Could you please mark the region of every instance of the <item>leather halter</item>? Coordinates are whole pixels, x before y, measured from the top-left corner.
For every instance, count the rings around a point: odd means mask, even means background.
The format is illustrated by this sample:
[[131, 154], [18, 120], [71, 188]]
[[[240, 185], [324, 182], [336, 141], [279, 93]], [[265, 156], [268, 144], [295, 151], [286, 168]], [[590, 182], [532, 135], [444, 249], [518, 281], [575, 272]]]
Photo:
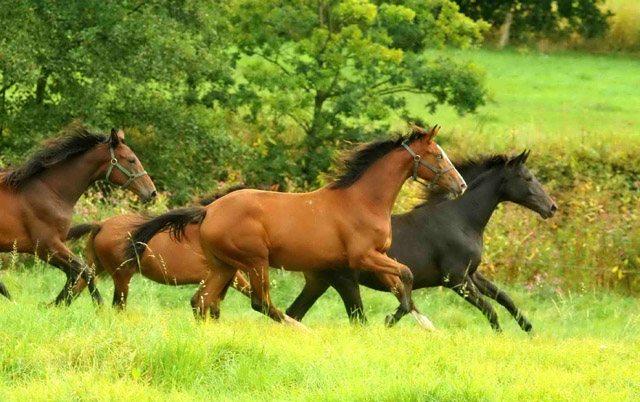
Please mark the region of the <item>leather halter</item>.
[[[437, 168], [422, 160], [421, 156], [417, 154], [409, 147], [407, 143], [403, 143], [402, 145], [410, 154], [414, 160], [414, 166], [412, 178], [415, 181], [427, 187], [431, 187], [435, 185], [442, 175], [449, 171], [453, 169], [453, 165], [450, 166], [444, 169]], [[421, 164], [434, 172], [435, 176], [431, 182], [432, 183], [424, 183], [419, 180], [417, 175], [419, 166]]]
[[122, 171], [128, 179], [124, 184], [120, 186], [123, 189], [125, 189], [137, 179], [143, 176], [148, 174], [146, 170], [140, 173], [136, 174], [132, 173], [118, 162], [118, 160], [115, 156], [114, 148], [110, 146], [110, 152], [111, 156], [110, 165], [105, 177], [104, 181], [108, 184], [118, 186], [118, 185], [110, 180], [110, 176], [112, 172], [114, 167], [116, 167]]

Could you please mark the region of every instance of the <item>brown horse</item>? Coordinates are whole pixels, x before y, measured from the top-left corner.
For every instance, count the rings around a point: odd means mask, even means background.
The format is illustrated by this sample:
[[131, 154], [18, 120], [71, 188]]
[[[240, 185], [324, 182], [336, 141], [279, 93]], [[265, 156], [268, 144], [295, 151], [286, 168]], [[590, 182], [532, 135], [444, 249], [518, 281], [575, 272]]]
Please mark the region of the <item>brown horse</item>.
[[187, 208], [168, 212], [138, 227], [127, 250], [127, 257], [136, 258], [156, 233], [169, 229], [179, 238], [190, 223], [199, 222], [201, 242], [211, 273], [192, 299], [194, 311], [204, 319], [212, 303], [217, 312], [221, 297], [233, 279], [238, 269], [248, 273], [252, 290], [252, 307], [277, 321], [300, 325], [273, 306], [269, 293], [268, 267], [279, 267], [295, 271], [321, 270], [337, 266], [347, 266], [354, 269], [374, 272], [381, 280], [401, 295], [402, 304], [409, 310], [411, 303], [412, 274], [409, 268], [388, 257], [386, 253], [391, 243], [390, 215], [396, 198], [404, 182], [409, 178], [429, 180], [458, 194], [462, 194], [467, 186], [440, 147], [432, 140], [438, 131], [436, 126], [430, 132], [414, 127], [411, 133], [396, 140], [378, 141], [362, 145], [344, 160], [344, 170], [334, 182], [314, 192], [297, 194], [250, 190], [240, 190], [219, 199], [206, 207]]
[[[107, 271], [114, 283], [113, 307], [125, 308], [131, 279], [138, 271], [147, 278], [161, 284], [172, 285], [201, 284], [205, 282], [210, 272], [200, 245], [198, 225], [190, 225], [185, 229], [184, 238], [178, 241], [170, 236], [167, 232], [159, 233], [150, 240], [146, 248], [137, 260], [126, 260], [122, 246], [129, 241], [129, 234], [139, 225], [146, 221], [143, 217], [133, 214], [126, 214], [113, 217], [98, 223], [76, 225], [69, 230], [68, 239], [78, 239], [90, 233], [86, 246], [87, 264], [95, 266], [96, 274]], [[250, 285], [239, 271], [233, 281], [233, 287], [250, 297]], [[87, 284], [82, 278], [73, 290], [79, 294]], [[201, 201], [205, 206], [222, 195], [209, 196]], [[217, 317], [219, 313], [211, 309], [211, 317]], [[228, 192], [238, 190], [234, 188]]]
[[[46, 143], [20, 168], [0, 172], [0, 208], [2, 215], [0, 222], [0, 252], [7, 252], [15, 249], [19, 252], [33, 254], [63, 271], [68, 276], [64, 287], [55, 300], [56, 305], [64, 302], [69, 305], [72, 300], [71, 287], [81, 276], [88, 281], [93, 300], [99, 303], [103, 302], [87, 266], [63, 244], [70, 226], [74, 205], [89, 185], [100, 179], [130, 190], [147, 202], [156, 196], [155, 186], [130, 148], [124, 144], [124, 132], [112, 130], [110, 137], [99, 133], [89, 133], [80, 123], [66, 129], [63, 135]], [[10, 297], [7, 291], [4, 296]]]

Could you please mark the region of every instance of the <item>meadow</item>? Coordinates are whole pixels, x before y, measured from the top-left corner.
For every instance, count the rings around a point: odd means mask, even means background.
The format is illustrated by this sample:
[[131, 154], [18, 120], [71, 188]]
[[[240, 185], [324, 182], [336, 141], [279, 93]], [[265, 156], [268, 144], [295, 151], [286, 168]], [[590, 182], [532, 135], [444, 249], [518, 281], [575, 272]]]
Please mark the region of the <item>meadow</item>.
[[[28, 257], [0, 256], [1, 276], [18, 303], [0, 302], [0, 400], [313, 400], [520, 401], [623, 401], [640, 399], [640, 301], [637, 296], [640, 265], [640, 191], [638, 159], [640, 155], [640, 60], [629, 56], [596, 56], [577, 53], [543, 54], [536, 51], [433, 52], [470, 60], [486, 70], [492, 101], [473, 115], [460, 117], [446, 107], [430, 117], [416, 98], [408, 97], [412, 111], [444, 127], [440, 138], [452, 157], [491, 152], [516, 152], [525, 147], [533, 149], [529, 164], [559, 205], [558, 215], [545, 221], [519, 206], [505, 205], [496, 212], [486, 234], [485, 272], [505, 288], [534, 325], [534, 335], [524, 334], [503, 308], [496, 305], [505, 332], [496, 336], [481, 313], [446, 288], [414, 291], [415, 302], [439, 329], [434, 333], [425, 332], [408, 316], [394, 329], [383, 328], [384, 316], [397, 306], [392, 295], [362, 290], [370, 325], [350, 326], [338, 295], [332, 290], [317, 303], [305, 320], [311, 333], [280, 326], [252, 311], [248, 300], [232, 290], [223, 304], [221, 321], [202, 324], [194, 322], [187, 304], [194, 287], [171, 288], [134, 277], [127, 313], [116, 313], [108, 305], [96, 311], [86, 293], [69, 309], [47, 308], [63, 284], [63, 274]], [[94, 193], [81, 200], [75, 222], [92, 221], [130, 209], [131, 200], [106, 202]], [[274, 271], [271, 278], [276, 306], [285, 309], [303, 285], [297, 274]], [[396, 208], [404, 211], [419, 201], [419, 190], [407, 185]], [[112, 287], [107, 277], [98, 286], [109, 301]], [[164, 210], [163, 197], [151, 210]], [[115, 191], [110, 198], [118, 199], [121, 193]]]

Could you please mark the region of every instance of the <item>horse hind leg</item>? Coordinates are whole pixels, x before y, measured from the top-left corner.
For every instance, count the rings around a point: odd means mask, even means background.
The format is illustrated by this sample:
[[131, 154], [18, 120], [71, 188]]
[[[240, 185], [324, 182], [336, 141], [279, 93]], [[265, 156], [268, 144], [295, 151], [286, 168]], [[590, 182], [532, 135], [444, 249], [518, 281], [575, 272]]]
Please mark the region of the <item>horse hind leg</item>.
[[219, 297], [213, 301], [210, 307], [209, 314], [212, 319], [217, 320], [220, 318], [220, 304], [224, 299], [226, 295], [228, 290], [234, 283], [237, 277], [237, 273], [225, 286], [220, 293]]
[[209, 265], [210, 271], [207, 277], [198, 290], [191, 299], [192, 310], [196, 319], [205, 320], [210, 310], [213, 318], [218, 318], [220, 314], [220, 303], [224, 297], [229, 286], [231, 285], [237, 270], [233, 267], [219, 260], [212, 256], [208, 255], [207, 260]]
[[305, 325], [284, 314], [274, 306], [269, 293], [269, 275], [268, 270], [269, 268], [268, 261], [263, 261], [252, 265], [254, 268], [246, 269], [252, 289], [251, 298], [251, 304], [253, 309], [266, 315], [276, 321], [295, 327], [306, 329]]

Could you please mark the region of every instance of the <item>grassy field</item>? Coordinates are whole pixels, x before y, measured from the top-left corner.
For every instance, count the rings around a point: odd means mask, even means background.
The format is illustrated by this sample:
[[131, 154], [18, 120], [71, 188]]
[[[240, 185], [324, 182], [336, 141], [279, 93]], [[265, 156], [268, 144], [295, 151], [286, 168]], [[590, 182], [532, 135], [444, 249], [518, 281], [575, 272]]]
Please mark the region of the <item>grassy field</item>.
[[[70, 309], [48, 309], [41, 304], [52, 299], [62, 284], [60, 273], [38, 267], [2, 276], [15, 293], [19, 304], [0, 303], [0, 401], [42, 400], [298, 400], [535, 401], [628, 401], [640, 399], [640, 320], [638, 299], [602, 292], [582, 292], [550, 295], [542, 290], [527, 291], [521, 286], [509, 291], [534, 324], [535, 336], [524, 335], [503, 308], [499, 310], [505, 332], [496, 336], [480, 313], [449, 290], [415, 291], [415, 300], [440, 329], [435, 333], [424, 333], [409, 316], [395, 329], [384, 329], [383, 316], [397, 306], [392, 296], [365, 290], [363, 295], [371, 323], [366, 327], [350, 327], [337, 293], [326, 294], [310, 312], [306, 322], [312, 330], [311, 334], [277, 325], [251, 310], [247, 299], [233, 290], [226, 299], [220, 323], [195, 324], [187, 308], [194, 287], [169, 288], [136, 278], [133, 284], [128, 312], [119, 314], [108, 308], [95, 312], [86, 294]], [[301, 284], [296, 275], [273, 272], [275, 302], [283, 308], [291, 302]], [[103, 282], [100, 289], [110, 296], [111, 285]]]
[[[493, 101], [476, 114], [461, 118], [446, 108], [426, 119], [443, 125], [442, 139], [452, 155], [522, 150], [525, 146], [533, 149], [530, 164], [561, 208], [554, 220], [543, 221], [525, 209], [511, 205], [499, 209], [486, 232], [485, 272], [503, 284], [534, 325], [534, 336], [523, 334], [505, 310], [497, 307], [505, 333], [495, 336], [481, 313], [448, 290], [436, 289], [413, 292], [417, 304], [440, 330], [425, 334], [409, 316], [393, 329], [383, 328], [384, 316], [397, 306], [392, 296], [367, 290], [362, 294], [371, 323], [365, 327], [350, 327], [340, 299], [333, 290], [320, 300], [305, 320], [312, 333], [281, 327], [251, 310], [248, 300], [232, 290], [224, 304], [220, 323], [195, 324], [187, 307], [194, 287], [169, 288], [136, 278], [133, 283], [127, 313], [117, 313], [106, 307], [96, 312], [85, 293], [70, 309], [45, 308], [63, 285], [63, 274], [28, 258], [15, 261], [6, 255], [0, 257], [0, 277], [13, 293], [18, 305], [0, 300], [0, 400], [268, 400], [565, 401], [623, 401], [640, 399], [640, 301], [636, 295], [640, 266], [640, 184], [638, 180], [640, 149], [640, 60], [630, 57], [481, 51], [441, 53], [472, 61], [485, 69]], [[298, 274], [272, 272], [275, 304], [284, 310], [302, 286]], [[128, 210], [129, 204], [104, 204], [94, 196], [83, 199], [75, 221], [91, 221]], [[398, 204], [398, 210], [405, 210], [418, 201], [409, 187]], [[111, 299], [112, 286], [107, 279], [99, 285], [105, 299]], [[410, 98], [413, 112], [423, 111], [416, 99]]]

